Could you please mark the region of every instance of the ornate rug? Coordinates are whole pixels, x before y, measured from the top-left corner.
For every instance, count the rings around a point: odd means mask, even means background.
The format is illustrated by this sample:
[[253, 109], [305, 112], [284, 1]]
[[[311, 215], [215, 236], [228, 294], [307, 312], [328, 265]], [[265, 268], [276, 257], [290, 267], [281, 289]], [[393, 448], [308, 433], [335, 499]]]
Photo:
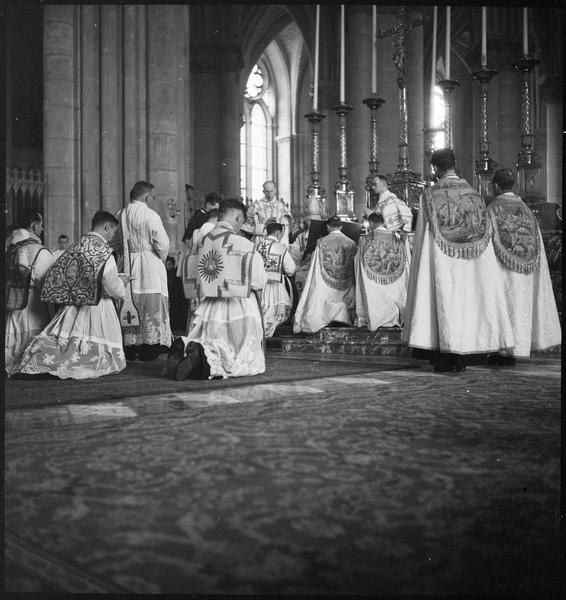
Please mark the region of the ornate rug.
[[528, 594], [544, 598], [558, 589], [560, 412], [560, 372], [548, 377], [502, 369], [471, 368], [461, 377], [402, 371], [386, 373], [377, 381], [332, 378], [321, 393], [150, 415], [128, 420], [6, 432], [5, 477], [6, 559], [31, 576], [7, 578], [7, 591], [21, 591], [25, 585], [65, 592], [100, 592], [222, 594]]

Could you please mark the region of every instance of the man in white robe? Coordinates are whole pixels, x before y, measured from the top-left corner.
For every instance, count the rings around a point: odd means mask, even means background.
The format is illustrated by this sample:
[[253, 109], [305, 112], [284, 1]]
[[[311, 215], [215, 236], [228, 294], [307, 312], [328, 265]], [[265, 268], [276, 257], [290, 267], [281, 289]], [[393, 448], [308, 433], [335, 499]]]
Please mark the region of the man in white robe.
[[[126, 228], [129, 242], [130, 271], [132, 278], [132, 299], [140, 318], [140, 327], [134, 328], [128, 327], [124, 329], [124, 349], [127, 359], [154, 360], [170, 346], [172, 338], [170, 326], [167, 275], [164, 263], [167, 257], [169, 248], [169, 239], [159, 215], [147, 205], [153, 200], [154, 185], [144, 181], [138, 181], [130, 191], [130, 204], [116, 214], [122, 229]], [[122, 232], [121, 241], [124, 237]]]
[[516, 357], [529, 357], [532, 350], [540, 350], [561, 344], [561, 329], [542, 236], [536, 217], [522, 200], [512, 192], [515, 179], [512, 169], [499, 169], [494, 174], [492, 180], [496, 196], [488, 208], [494, 231], [493, 243], [500, 271], [499, 277], [503, 281], [506, 309], [510, 317], [516, 346], [507, 350], [506, 354], [497, 354], [488, 358], [488, 364], [514, 364]]
[[303, 290], [296, 310], [293, 329], [295, 333], [305, 332], [314, 333], [333, 322], [337, 322], [351, 326], [355, 305], [354, 259], [356, 250], [356, 243], [341, 232], [342, 223], [339, 217], [333, 216], [327, 222], [329, 233], [317, 242]]
[[391, 231], [402, 231], [406, 233], [410, 233], [412, 229], [413, 214], [409, 206], [388, 189], [388, 179], [382, 175], [375, 175], [372, 180], [372, 190], [379, 195], [378, 201], [374, 208], [366, 208], [362, 216], [366, 217], [373, 212], [383, 215], [385, 227]]
[[464, 371], [466, 355], [492, 353], [515, 346], [512, 327], [505, 304], [505, 296], [499, 267], [491, 239], [492, 227], [483, 199], [467, 182], [456, 175], [454, 153], [450, 148], [433, 152], [431, 163], [439, 179], [430, 189], [426, 189], [421, 199], [409, 280], [405, 325], [402, 337], [410, 347], [424, 351], [417, 354], [429, 359], [436, 371]]
[[261, 199], [253, 201], [247, 212], [247, 218], [246, 222], [242, 227], [242, 232], [251, 235], [253, 243], [256, 248], [263, 238], [265, 233], [265, 226], [268, 221], [273, 220], [283, 224], [283, 219], [284, 215], [291, 215], [288, 206], [281, 200], [277, 199], [275, 184], [273, 181], [269, 180], [263, 183], [264, 196]]
[[16, 369], [19, 373], [30, 374], [48, 373], [63, 379], [81, 379], [94, 378], [122, 371], [126, 366], [119, 320], [113, 299], [123, 300], [125, 296], [124, 284], [118, 275], [117, 267], [109, 242], [113, 239], [118, 227], [118, 221], [111, 213], [100, 211], [94, 215], [90, 232], [68, 248], [54, 264], [46, 277], [42, 291], [42, 300], [61, 306], [55, 316], [31, 342], [25, 351]]
[[409, 266], [406, 248], [399, 232], [393, 232], [386, 229], [382, 214], [372, 213], [368, 217], [370, 231], [365, 236], [361, 236], [355, 260], [356, 286], [356, 310], [358, 327], [366, 327], [370, 331], [375, 331], [380, 327], [399, 327], [403, 324], [407, 293]]
[[266, 225], [267, 237], [259, 245], [257, 250], [262, 257], [267, 275], [267, 280], [262, 295], [262, 305], [265, 328], [265, 337], [273, 336], [276, 327], [287, 320], [290, 314], [292, 304], [290, 295], [286, 288], [284, 276], [291, 277], [295, 272], [296, 267], [287, 247], [282, 243], [283, 227], [280, 223], [271, 222]]
[[10, 377], [15, 371], [16, 366], [29, 342], [43, 329], [50, 319], [49, 308], [40, 298], [42, 284], [53, 261], [50, 251], [42, 244], [40, 237], [43, 227], [42, 215], [31, 209], [24, 209], [17, 228], [11, 236], [11, 243], [6, 250], [6, 293], [5, 340], [5, 370]]
[[226, 199], [221, 202], [219, 221], [214, 229], [201, 239], [192, 251], [190, 260], [195, 262], [197, 266], [188, 269], [196, 274], [193, 284], [197, 288], [196, 297], [203, 298], [196, 311], [194, 323], [187, 336], [183, 341], [185, 356], [174, 368], [175, 356], [170, 352], [167, 370], [170, 377], [175, 373], [176, 380], [233, 377], [255, 375], [265, 371], [263, 318], [258, 294], [265, 285], [267, 279], [262, 257], [254, 249], [253, 243], [238, 233], [246, 219], [246, 208], [239, 199]]

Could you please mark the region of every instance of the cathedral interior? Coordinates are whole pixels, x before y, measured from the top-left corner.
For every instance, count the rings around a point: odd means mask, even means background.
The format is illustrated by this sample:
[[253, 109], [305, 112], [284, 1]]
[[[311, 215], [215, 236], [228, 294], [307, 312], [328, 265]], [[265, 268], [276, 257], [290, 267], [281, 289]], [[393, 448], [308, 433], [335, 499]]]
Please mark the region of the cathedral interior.
[[[560, 457], [560, 353], [540, 354], [512, 369], [471, 368], [459, 379], [439, 376], [399, 352], [394, 332], [381, 332], [382, 353], [366, 349], [348, 356], [346, 340], [319, 340], [315, 354], [304, 340], [291, 349], [270, 348], [265, 376], [207, 383], [163, 381], [161, 364], [137, 365], [105, 381], [5, 381], [5, 592], [176, 593], [207, 594], [527, 594], [553, 598], [559, 587]], [[539, 218], [560, 313], [563, 167], [564, 6], [550, 2], [541, 7], [414, 5], [315, 4], [83, 4], [13, 3], [4, 8], [6, 52], [6, 173], [3, 215], [8, 228], [27, 206], [44, 214], [44, 245], [54, 247], [61, 233], [77, 241], [99, 209], [115, 213], [127, 204], [132, 184], [143, 179], [155, 184], [154, 205], [171, 240], [170, 254], [177, 257], [188, 220], [211, 192], [248, 203], [262, 196], [262, 182], [272, 179], [297, 224], [309, 215], [309, 191], [314, 185], [328, 216], [345, 210], [354, 220], [374, 201], [367, 179], [377, 173], [388, 176], [391, 189], [415, 209], [421, 191], [432, 183], [429, 158], [434, 149], [452, 147], [459, 172], [489, 203], [493, 170], [506, 166], [516, 172], [516, 191]]]

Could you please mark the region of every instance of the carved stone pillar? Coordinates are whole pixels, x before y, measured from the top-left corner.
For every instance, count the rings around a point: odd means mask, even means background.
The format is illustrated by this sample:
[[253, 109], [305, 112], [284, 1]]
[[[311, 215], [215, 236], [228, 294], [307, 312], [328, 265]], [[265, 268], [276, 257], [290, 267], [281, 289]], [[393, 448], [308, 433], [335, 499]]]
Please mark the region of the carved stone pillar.
[[76, 7], [64, 5], [45, 5], [44, 10], [44, 40], [43, 44], [44, 100], [44, 171], [47, 181], [47, 189], [44, 218], [45, 224], [44, 242], [49, 246], [54, 243], [60, 233], [66, 233], [71, 239], [76, 238], [79, 233], [75, 216], [78, 193], [76, 182], [76, 150], [74, 141], [76, 136], [75, 111], [74, 45], [75, 41], [74, 31]]

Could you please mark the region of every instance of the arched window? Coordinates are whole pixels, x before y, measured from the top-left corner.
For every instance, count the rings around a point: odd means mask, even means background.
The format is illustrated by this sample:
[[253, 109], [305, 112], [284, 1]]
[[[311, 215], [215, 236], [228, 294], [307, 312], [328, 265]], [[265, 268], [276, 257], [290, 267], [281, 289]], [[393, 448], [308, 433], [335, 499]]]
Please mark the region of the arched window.
[[260, 65], [256, 64], [252, 69], [247, 81], [244, 97], [244, 115], [240, 138], [241, 168], [241, 194], [243, 198], [250, 200], [262, 197], [263, 193], [262, 184], [268, 179], [275, 179], [272, 172], [273, 158], [273, 137], [272, 133], [273, 117], [272, 95], [267, 77]]
[[433, 102], [432, 119], [431, 128], [442, 128], [441, 130], [436, 132], [433, 136], [433, 149], [445, 148], [445, 138], [444, 127], [446, 115], [444, 96], [442, 90], [439, 86], [435, 85], [434, 88]]

